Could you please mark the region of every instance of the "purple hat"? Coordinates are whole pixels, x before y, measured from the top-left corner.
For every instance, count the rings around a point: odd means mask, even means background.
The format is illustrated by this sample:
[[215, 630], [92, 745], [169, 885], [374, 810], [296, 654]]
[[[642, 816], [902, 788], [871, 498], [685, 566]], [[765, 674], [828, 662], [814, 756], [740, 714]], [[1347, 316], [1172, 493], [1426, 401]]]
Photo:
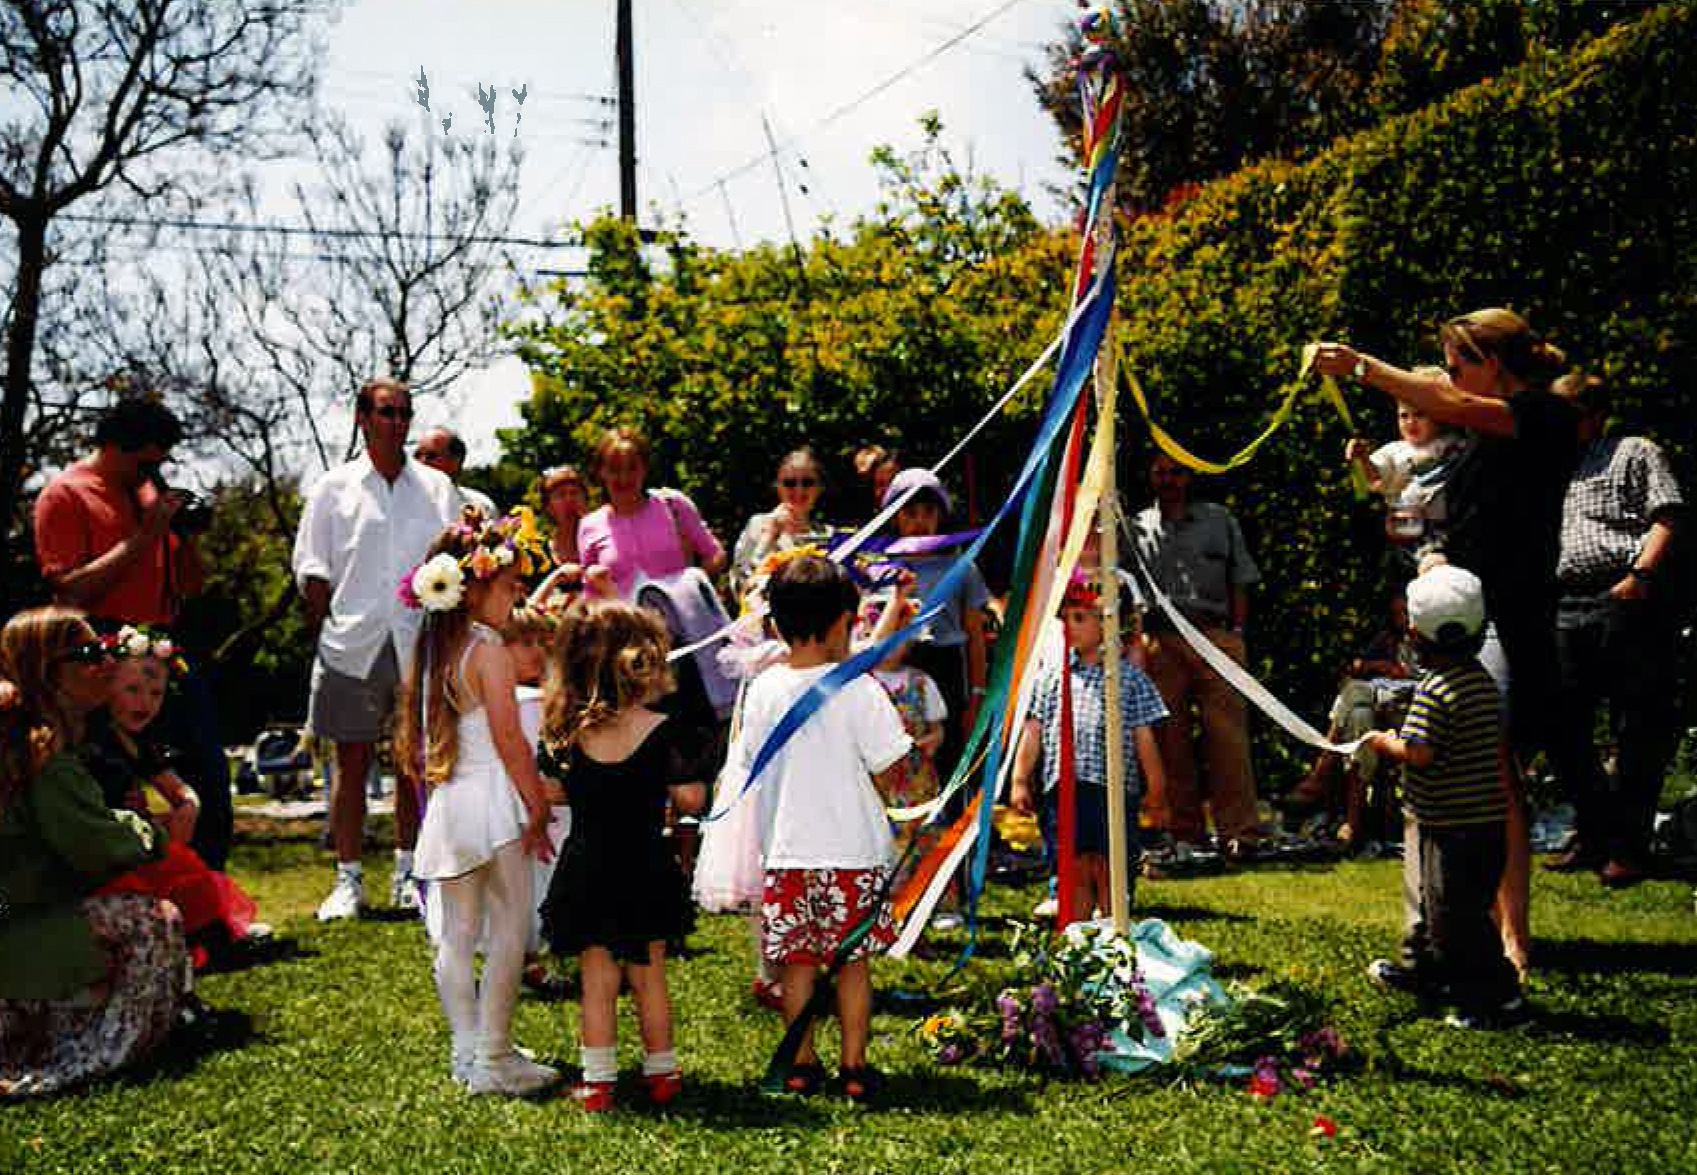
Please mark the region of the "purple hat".
[[915, 492], [931, 491], [937, 496], [945, 514], [952, 511], [952, 500], [940, 481], [931, 470], [923, 468], [908, 468], [900, 471], [892, 478], [884, 494], [881, 506], [886, 507], [899, 498], [906, 496], [910, 488], [918, 487]]

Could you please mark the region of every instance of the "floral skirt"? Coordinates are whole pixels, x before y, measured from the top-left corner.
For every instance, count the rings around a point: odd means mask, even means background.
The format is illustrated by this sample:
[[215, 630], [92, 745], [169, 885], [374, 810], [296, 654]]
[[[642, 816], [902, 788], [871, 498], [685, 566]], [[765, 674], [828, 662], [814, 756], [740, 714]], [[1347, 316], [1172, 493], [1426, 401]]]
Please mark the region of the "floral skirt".
[[90, 988], [65, 1001], [0, 999], [0, 1099], [54, 1093], [142, 1059], [165, 1039], [187, 988], [188, 960], [181, 918], [173, 905], [130, 893], [89, 898], [80, 907], [111, 962], [103, 997]]

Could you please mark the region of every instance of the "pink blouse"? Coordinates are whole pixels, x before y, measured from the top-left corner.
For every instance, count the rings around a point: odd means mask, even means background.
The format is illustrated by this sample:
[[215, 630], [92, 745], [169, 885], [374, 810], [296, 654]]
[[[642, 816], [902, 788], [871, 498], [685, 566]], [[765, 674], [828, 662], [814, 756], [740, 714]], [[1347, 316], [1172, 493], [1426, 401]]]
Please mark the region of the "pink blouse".
[[577, 533], [579, 554], [585, 567], [600, 565], [609, 569], [621, 598], [629, 598], [639, 572], [653, 579], [672, 575], [691, 565], [690, 551], [703, 563], [723, 557], [723, 548], [703, 522], [695, 505], [679, 490], [664, 489], [649, 491], [644, 506], [632, 515], [618, 515], [606, 504], [580, 519]]

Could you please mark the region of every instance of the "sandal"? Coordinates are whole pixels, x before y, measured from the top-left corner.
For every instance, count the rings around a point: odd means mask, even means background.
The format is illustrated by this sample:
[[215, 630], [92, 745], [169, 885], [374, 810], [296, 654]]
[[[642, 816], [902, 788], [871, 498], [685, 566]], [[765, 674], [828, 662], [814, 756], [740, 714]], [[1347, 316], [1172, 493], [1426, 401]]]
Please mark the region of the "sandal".
[[824, 1085], [827, 1076], [824, 1067], [817, 1062], [795, 1064], [791, 1068], [789, 1074], [785, 1077], [783, 1086], [784, 1092], [801, 1096], [811, 1096], [820, 1092]]
[[838, 1089], [853, 1102], [864, 1104], [875, 1101], [883, 1088], [885, 1080], [884, 1075], [871, 1064], [854, 1067], [845, 1067], [840, 1070], [837, 1082]]

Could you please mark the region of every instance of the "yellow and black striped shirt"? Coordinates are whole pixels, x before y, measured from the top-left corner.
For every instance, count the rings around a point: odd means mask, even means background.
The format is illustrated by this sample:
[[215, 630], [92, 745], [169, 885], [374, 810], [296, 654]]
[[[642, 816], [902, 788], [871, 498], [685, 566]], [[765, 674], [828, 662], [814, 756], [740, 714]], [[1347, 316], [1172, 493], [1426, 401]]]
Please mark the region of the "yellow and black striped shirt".
[[1405, 741], [1425, 743], [1435, 752], [1431, 765], [1423, 771], [1410, 764], [1406, 768], [1406, 805], [1421, 826], [1452, 827], [1491, 823], [1506, 818], [1506, 796], [1499, 772], [1500, 698], [1496, 685], [1475, 659], [1429, 674], [1418, 685], [1400, 734]]

